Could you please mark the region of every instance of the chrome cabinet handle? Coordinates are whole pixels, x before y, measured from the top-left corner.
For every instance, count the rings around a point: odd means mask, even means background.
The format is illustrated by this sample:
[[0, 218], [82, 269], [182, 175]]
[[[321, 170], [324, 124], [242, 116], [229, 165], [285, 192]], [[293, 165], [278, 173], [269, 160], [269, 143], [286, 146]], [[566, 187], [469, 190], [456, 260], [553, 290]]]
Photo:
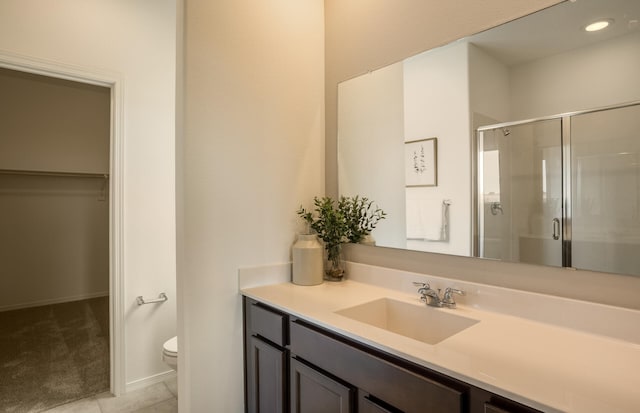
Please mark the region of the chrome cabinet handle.
[[553, 238], [554, 240], [558, 240], [560, 237], [560, 221], [558, 218], [554, 218], [552, 222], [553, 222]]

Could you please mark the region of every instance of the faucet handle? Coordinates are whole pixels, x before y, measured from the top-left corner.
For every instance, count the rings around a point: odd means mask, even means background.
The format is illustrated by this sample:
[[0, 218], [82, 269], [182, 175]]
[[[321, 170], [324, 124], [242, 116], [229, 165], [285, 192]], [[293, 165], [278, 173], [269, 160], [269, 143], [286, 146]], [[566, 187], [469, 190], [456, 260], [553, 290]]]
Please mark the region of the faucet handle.
[[429, 283], [417, 282], [413, 282], [413, 285], [417, 287], [419, 287], [418, 292], [418, 293], [423, 294], [428, 290], [430, 289], [430, 287]]
[[447, 289], [446, 287], [442, 300], [442, 304], [447, 307], [450, 308], [455, 308], [456, 306], [455, 299], [454, 301], [453, 294], [463, 295], [462, 296], [466, 295], [464, 291], [457, 289], [449, 287]]
[[418, 282], [413, 282], [413, 285], [420, 288], [416, 291], [421, 295], [420, 300], [423, 302], [427, 302], [427, 291], [430, 290], [430, 286], [428, 283]]

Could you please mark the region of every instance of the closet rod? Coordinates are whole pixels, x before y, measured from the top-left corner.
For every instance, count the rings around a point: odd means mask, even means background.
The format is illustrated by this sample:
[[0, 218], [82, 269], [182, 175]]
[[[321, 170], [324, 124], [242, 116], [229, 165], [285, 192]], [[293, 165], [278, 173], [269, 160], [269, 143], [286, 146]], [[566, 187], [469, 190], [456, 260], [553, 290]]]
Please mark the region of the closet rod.
[[94, 173], [72, 172], [66, 172], [44, 171], [20, 170], [4, 169], [0, 169], [0, 174], [20, 175], [39, 176], [67, 177], [79, 177], [94, 178], [98, 178], [109, 179], [109, 174]]

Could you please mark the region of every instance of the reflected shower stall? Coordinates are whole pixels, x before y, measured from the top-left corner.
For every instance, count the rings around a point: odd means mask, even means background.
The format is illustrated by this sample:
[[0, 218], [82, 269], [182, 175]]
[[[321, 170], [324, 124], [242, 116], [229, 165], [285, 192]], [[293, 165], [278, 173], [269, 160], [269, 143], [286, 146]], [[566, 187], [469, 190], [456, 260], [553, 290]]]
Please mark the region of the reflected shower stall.
[[555, 116], [540, 119], [486, 126], [477, 129], [477, 205], [474, 256], [526, 263], [570, 267], [599, 271], [640, 275], [640, 101], [630, 104]]

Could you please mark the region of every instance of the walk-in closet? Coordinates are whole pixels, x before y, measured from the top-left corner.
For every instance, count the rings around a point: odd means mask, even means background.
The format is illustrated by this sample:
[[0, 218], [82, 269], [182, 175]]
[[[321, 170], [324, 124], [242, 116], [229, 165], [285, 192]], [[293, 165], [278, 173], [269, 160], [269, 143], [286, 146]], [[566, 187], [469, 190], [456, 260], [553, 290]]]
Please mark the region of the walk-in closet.
[[109, 220], [111, 93], [109, 88], [4, 68], [0, 68], [0, 411], [37, 412], [71, 401], [109, 390], [110, 371], [109, 268]]

